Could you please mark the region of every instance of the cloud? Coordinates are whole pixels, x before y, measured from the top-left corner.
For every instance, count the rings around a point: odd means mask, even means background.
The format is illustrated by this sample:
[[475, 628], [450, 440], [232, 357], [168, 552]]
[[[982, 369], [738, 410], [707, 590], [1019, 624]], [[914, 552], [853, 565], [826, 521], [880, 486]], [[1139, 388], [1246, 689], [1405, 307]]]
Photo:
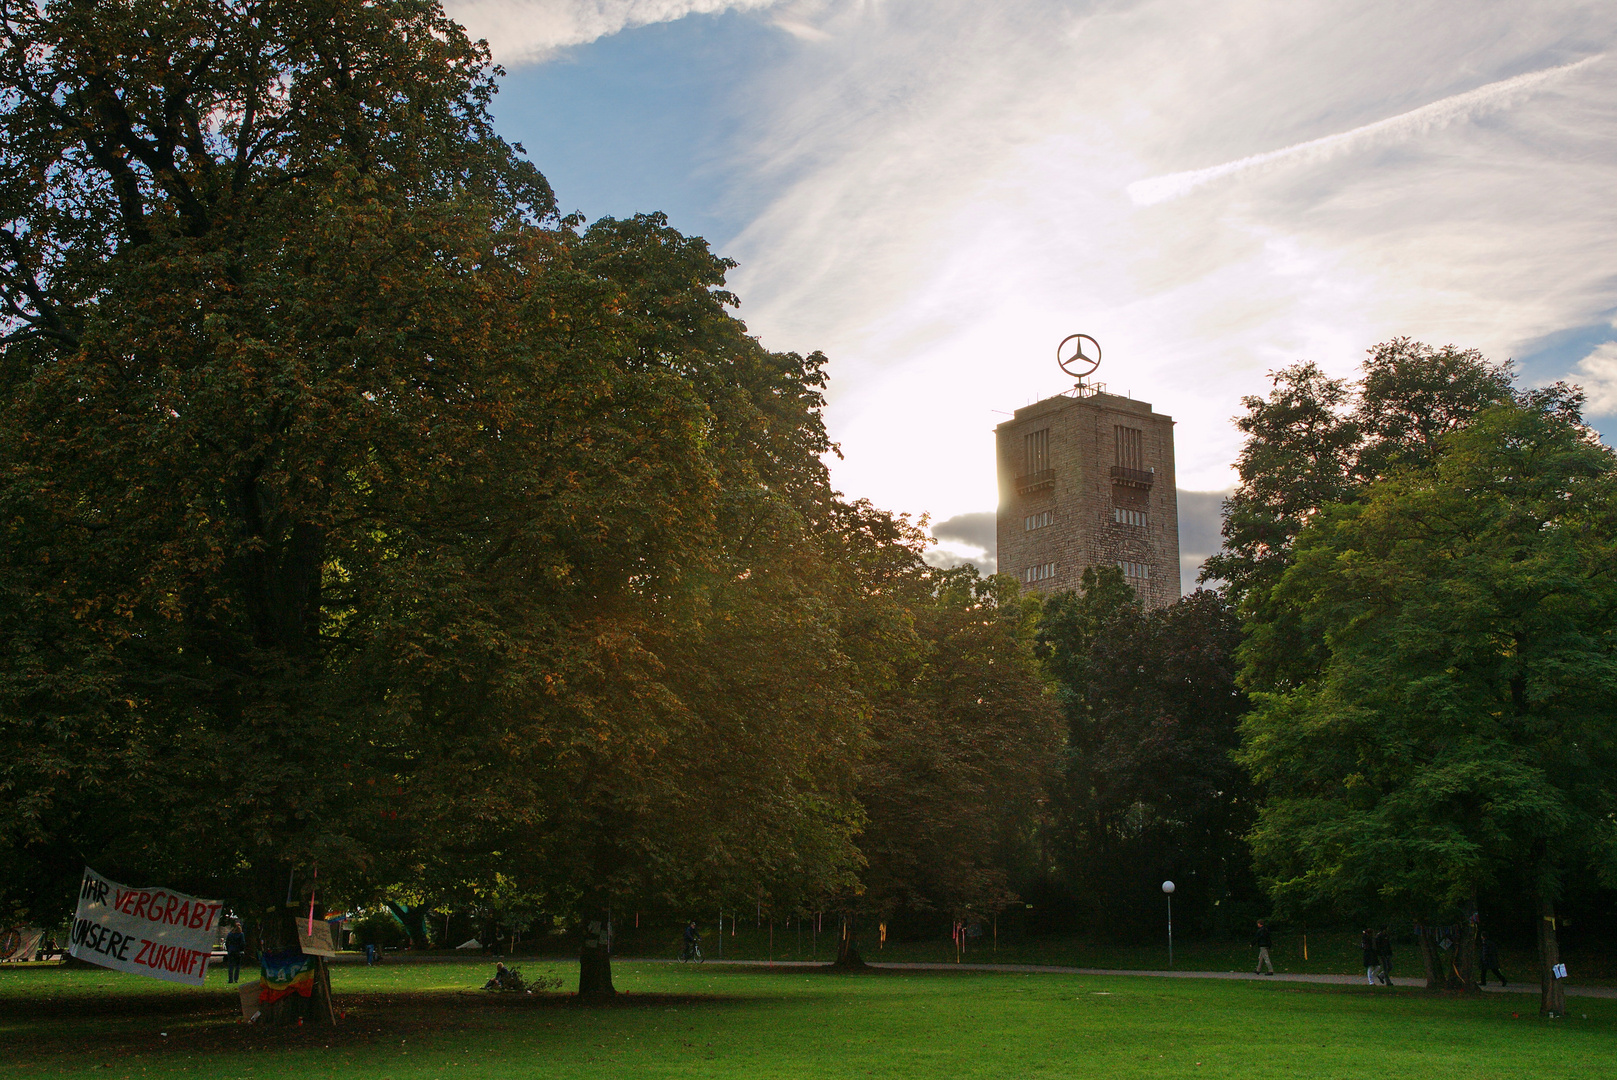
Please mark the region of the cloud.
[[1598, 346], [1580, 361], [1572, 378], [1583, 387], [1588, 396], [1585, 412], [1591, 416], [1606, 416], [1617, 415], [1617, 341], [1608, 341]]
[[975, 565], [983, 574], [991, 574], [997, 571], [997, 543], [996, 514], [992, 511], [981, 511], [957, 515], [932, 525], [932, 536], [941, 543], [928, 551], [926, 558], [933, 565], [947, 568], [967, 564]]
[[1202, 586], [1197, 581], [1203, 562], [1222, 548], [1223, 504], [1232, 491], [1201, 492], [1178, 490], [1177, 495], [1182, 591], [1187, 594]]
[[[831, 38], [786, 55], [735, 92], [747, 104], [734, 140], [733, 183], [758, 210], [723, 249], [742, 263], [732, 279], [750, 327], [772, 348], [825, 350], [831, 358], [828, 421], [847, 458], [832, 465], [838, 487], [897, 509], [946, 517], [994, 502], [993, 427], [1007, 412], [1070, 386], [1051, 360], [1056, 341], [1077, 330], [1099, 337], [1107, 358], [1096, 378], [1176, 419], [1179, 484], [1199, 491], [1228, 487], [1241, 440], [1230, 422], [1270, 369], [1308, 358], [1334, 373], [1352, 372], [1369, 346], [1397, 335], [1474, 346], [1502, 360], [1543, 335], [1590, 322], [1617, 304], [1608, 253], [1617, 241], [1617, 65], [1591, 60], [1617, 44], [1617, 10], [1540, 3], [1524, 13], [1388, 0], [1367, 1], [1349, 23], [1314, 5], [1131, 0], [1095, 5], [894, 0], [831, 7], [815, 24]], [[1201, 197], [1138, 207], [1125, 189], [1186, 159], [1233, 162], [1323, 140], [1325, 151], [1298, 152], [1287, 169], [1251, 169], [1248, 183], [1202, 185]]]
[[561, 48], [584, 44], [631, 28], [675, 20], [696, 14], [714, 14], [730, 10], [754, 10], [772, 7], [778, 0], [445, 0], [446, 13], [466, 26], [473, 38], [486, 38], [499, 61], [511, 64], [541, 59]]
[[1322, 161], [1375, 143], [1415, 137], [1453, 122], [1507, 107], [1552, 80], [1562, 77], [1602, 59], [1604, 53], [1563, 65], [1504, 79], [1344, 132], [1305, 141], [1281, 149], [1248, 156], [1216, 166], [1166, 175], [1130, 183], [1126, 190], [1135, 205], [1152, 205], [1189, 194], [1192, 190], [1218, 179], [1290, 160]]
[[[1617, 4], [1564, 0], [1469, 6], [1446, 0], [1364, 0], [1351, 6], [1181, 0], [790, 0], [728, 23], [727, 47], [756, 29], [702, 88], [711, 108], [668, 137], [703, 143], [701, 179], [684, 204], [722, 207], [708, 239], [741, 264], [730, 280], [750, 329], [769, 347], [830, 355], [827, 424], [847, 457], [830, 463], [837, 488], [889, 508], [947, 519], [996, 505], [994, 428], [1011, 410], [1070, 387], [1053, 362], [1054, 344], [1076, 330], [1099, 337], [1107, 358], [1096, 378], [1176, 420], [1177, 485], [1204, 493], [1232, 484], [1242, 395], [1266, 392], [1265, 372], [1303, 359], [1349, 374], [1374, 343], [1399, 335], [1475, 347], [1500, 360], [1566, 331], [1609, 321], [1617, 299], [1610, 254], [1617, 242]], [[1173, 181], [1197, 195], [1138, 206], [1127, 189], [1206, 161], [1238, 166], [1240, 183]], [[603, 177], [638, 169], [674, 186], [697, 172], [618, 142], [599, 152]], [[602, 47], [602, 60], [632, 52], [638, 80], [657, 93], [654, 55]], [[575, 151], [602, 142], [583, 123], [554, 137]], [[671, 58], [670, 71], [700, 79], [700, 57]], [[1585, 381], [1608, 387], [1601, 353]], [[549, 99], [523, 103], [535, 113], [564, 113]], [[1559, 374], [1592, 345], [1554, 361]]]

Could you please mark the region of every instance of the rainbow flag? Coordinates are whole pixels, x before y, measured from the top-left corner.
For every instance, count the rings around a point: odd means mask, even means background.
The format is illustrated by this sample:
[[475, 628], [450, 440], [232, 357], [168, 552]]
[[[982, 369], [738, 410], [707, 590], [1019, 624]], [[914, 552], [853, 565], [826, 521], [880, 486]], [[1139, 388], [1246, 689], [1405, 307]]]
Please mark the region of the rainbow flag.
[[261, 975], [259, 1000], [261, 1004], [267, 1004], [294, 993], [307, 997], [312, 996], [317, 958], [302, 953], [299, 949], [294, 948], [273, 952], [260, 952]]

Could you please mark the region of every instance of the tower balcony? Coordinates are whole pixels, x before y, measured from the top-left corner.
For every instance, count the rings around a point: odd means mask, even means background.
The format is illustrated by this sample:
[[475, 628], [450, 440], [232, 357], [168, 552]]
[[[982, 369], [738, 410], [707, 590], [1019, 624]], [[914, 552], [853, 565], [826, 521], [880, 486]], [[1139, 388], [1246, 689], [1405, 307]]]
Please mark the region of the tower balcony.
[[1055, 469], [1045, 469], [1022, 476], [1016, 478], [1016, 486], [1018, 493], [1024, 495], [1043, 489], [1053, 488], [1055, 484], [1056, 473]]
[[1154, 485], [1154, 469], [1142, 470], [1116, 466], [1110, 468], [1110, 476], [1113, 483], [1125, 486], [1149, 489]]

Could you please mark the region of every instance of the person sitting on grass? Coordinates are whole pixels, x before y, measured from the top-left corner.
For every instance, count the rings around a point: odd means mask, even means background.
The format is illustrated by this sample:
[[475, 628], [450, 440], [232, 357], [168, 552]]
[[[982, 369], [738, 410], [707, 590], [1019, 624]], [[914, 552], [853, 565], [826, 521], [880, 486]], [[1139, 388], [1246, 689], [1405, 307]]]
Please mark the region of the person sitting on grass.
[[494, 975], [484, 984], [483, 989], [488, 990], [514, 990], [520, 988], [518, 977], [501, 962], [497, 962]]

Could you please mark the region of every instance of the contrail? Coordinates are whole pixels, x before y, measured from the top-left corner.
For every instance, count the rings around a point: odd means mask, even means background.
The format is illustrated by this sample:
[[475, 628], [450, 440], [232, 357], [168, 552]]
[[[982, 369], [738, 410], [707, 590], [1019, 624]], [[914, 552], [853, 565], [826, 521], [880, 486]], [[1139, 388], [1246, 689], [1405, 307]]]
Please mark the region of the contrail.
[[1603, 58], [1602, 53], [1575, 62], [1494, 82], [1358, 128], [1202, 169], [1168, 174], [1131, 183], [1125, 190], [1136, 205], [1150, 205], [1177, 198], [1213, 180], [1285, 160], [1300, 158], [1321, 160], [1366, 143], [1378, 137], [1415, 135], [1483, 111], [1505, 107], [1513, 98]]

